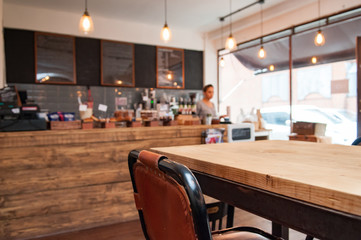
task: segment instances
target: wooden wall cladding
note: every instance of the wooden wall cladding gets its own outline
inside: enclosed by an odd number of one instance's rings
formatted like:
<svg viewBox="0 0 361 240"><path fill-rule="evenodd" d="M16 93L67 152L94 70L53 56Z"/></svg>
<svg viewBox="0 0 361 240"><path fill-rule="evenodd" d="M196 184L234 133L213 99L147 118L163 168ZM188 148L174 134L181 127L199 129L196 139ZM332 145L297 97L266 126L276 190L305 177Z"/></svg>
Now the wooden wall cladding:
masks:
<svg viewBox="0 0 361 240"><path fill-rule="evenodd" d="M138 215L134 203L127 161L128 153L134 149L147 149L153 147L158 147L200 144L202 130L215 127L223 127L219 125L211 126L184 126L141 128L79 130L0 133L0 240L32 238L38 236L51 235L62 232L73 231L137 219Z"/></svg>
<svg viewBox="0 0 361 240"><path fill-rule="evenodd" d="M6 61L6 74L8 83L34 83L35 75L34 38L34 32L32 31L4 28L5 49ZM101 86L100 75L100 39L77 37L75 39L76 63L76 69L77 85ZM135 70L135 87L146 88L156 88L156 46L138 44L134 44L135 56L134 54ZM184 50L185 89L201 90L203 86L203 51Z"/></svg>

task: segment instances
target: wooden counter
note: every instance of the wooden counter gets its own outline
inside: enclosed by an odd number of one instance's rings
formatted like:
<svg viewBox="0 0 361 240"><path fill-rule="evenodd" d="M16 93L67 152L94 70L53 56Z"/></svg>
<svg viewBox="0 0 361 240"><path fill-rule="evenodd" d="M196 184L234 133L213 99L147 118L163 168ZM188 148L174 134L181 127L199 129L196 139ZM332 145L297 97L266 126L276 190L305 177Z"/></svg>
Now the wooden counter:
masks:
<svg viewBox="0 0 361 240"><path fill-rule="evenodd" d="M75 130L0 133L0 239L21 239L83 229L92 227L133 220L138 218L133 198L127 162L127 155L131 149L147 149L153 147L160 147L201 144L201 131L210 128L226 127L223 125L211 126L174 126L164 127Z"/></svg>

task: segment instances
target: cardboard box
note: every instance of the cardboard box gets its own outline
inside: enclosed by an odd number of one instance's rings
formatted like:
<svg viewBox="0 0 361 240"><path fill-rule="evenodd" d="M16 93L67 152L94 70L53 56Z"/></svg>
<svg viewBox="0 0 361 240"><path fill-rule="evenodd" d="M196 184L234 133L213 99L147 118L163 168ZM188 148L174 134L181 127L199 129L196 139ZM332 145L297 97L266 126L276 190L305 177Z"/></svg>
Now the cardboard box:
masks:
<svg viewBox="0 0 361 240"><path fill-rule="evenodd" d="M79 120L75 120L77 121L51 121L50 124L50 129L53 130L63 130L80 129L81 127L81 121Z"/></svg>
<svg viewBox="0 0 361 240"><path fill-rule="evenodd" d="M293 133L295 133L299 135L310 135L321 136L325 136L326 126L326 124L322 123L304 122L295 122L293 125Z"/></svg>
<svg viewBox="0 0 361 240"><path fill-rule="evenodd" d="M330 137L325 136L307 135L290 135L289 138L289 140L303 141L314 142L321 143L332 144L332 138Z"/></svg>
<svg viewBox="0 0 361 240"><path fill-rule="evenodd" d="M127 127L142 127L142 122L140 121L134 121L130 122L127 122Z"/></svg>
<svg viewBox="0 0 361 240"><path fill-rule="evenodd" d="M82 122L82 129L93 129L93 122Z"/></svg>

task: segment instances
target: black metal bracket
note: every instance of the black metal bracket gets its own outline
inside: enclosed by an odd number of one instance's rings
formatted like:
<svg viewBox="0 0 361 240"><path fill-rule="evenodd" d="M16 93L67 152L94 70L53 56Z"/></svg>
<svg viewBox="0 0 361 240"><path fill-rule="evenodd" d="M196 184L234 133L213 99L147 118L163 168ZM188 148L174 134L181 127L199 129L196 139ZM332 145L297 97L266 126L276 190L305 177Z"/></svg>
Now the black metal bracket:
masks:
<svg viewBox="0 0 361 240"><path fill-rule="evenodd" d="M254 5L258 4L262 4L266 1L264 0L259 0L246 6L239 9L228 14L224 16L219 18L220 21L224 21L225 19L226 18L232 16L234 14L244 10Z"/></svg>

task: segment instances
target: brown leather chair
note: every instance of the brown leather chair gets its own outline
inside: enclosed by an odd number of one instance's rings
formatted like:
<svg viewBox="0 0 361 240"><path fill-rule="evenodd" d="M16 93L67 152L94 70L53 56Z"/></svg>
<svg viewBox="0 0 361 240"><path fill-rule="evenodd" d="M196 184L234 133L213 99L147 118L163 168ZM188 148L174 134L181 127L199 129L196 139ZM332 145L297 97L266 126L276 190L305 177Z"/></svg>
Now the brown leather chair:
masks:
<svg viewBox="0 0 361 240"><path fill-rule="evenodd" d="M215 239L220 240L231 240L235 239L250 240L263 240L267 239L276 240L282 239L273 236L259 229L251 227L240 227L230 228L213 232L210 231L208 218L202 192L196 179L190 170L183 165L172 161L163 156L147 151L131 151L128 158L128 163L134 191L135 204L138 211L144 235L146 239L155 240L207 240Z"/></svg>

